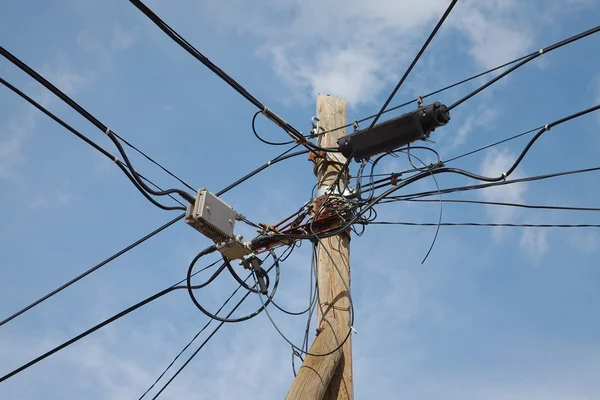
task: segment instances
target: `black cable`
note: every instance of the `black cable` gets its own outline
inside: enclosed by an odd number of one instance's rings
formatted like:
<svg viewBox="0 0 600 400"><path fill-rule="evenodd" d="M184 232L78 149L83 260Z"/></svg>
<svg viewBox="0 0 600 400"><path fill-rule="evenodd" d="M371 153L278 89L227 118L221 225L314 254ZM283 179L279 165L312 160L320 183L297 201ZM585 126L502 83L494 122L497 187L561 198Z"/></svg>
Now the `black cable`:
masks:
<svg viewBox="0 0 600 400"><path fill-rule="evenodd" d="M466 222L460 223L444 222L440 225L454 227L459 226L482 227L512 227L535 228L600 228L600 224L525 224L503 223L486 223ZM375 221L367 224L372 225L393 225L416 226L437 226L438 223L403 222L397 222L383 221L379 222Z"/></svg>
<svg viewBox="0 0 600 400"><path fill-rule="evenodd" d="M208 342L218 331L226 322L221 321L217 326L211 333L203 342L186 361L176 372L165 384L157 393L153 398L153 400L157 399L158 397L170 384L193 359L203 348ZM225 318L229 318L239 307L247 298L251 292L246 292L245 294L226 316ZM210 322L214 321L211 318Z"/></svg>
<svg viewBox="0 0 600 400"><path fill-rule="evenodd" d="M508 185L518 183L530 182L549 179L557 177L566 176L591 172L600 171L600 167L592 167L590 168L580 169L535 176L516 179L482 184L457 187L443 189L441 190L442 194L446 194L460 192L475 190L498 186ZM437 191L427 191L425 192L421 192L409 194L401 196L391 197L390 200L410 200L439 194Z"/></svg>
<svg viewBox="0 0 600 400"><path fill-rule="evenodd" d="M439 201L440 207L439 211L438 224L436 228L436 231L431 244L425 256L421 262L421 265L423 265L431 253L434 247L439 234L443 216L443 198L441 193L439 184L434 174L432 172L431 176L436 186L439 193ZM406 152L409 159L409 161L412 167L418 170L421 170L413 165L411 158L410 149L410 144ZM431 169L427 167L427 164L418 157L413 155L419 162L423 164L426 169L426 171L431 172ZM434 149L429 149L438 156L438 163L440 156Z"/></svg>
<svg viewBox="0 0 600 400"><path fill-rule="evenodd" d="M194 196L180 189L171 189L158 191L154 190L145 184L138 174L134 168L127 155L125 151L119 142L114 133L109 129L107 129L106 134L113 143L118 150L120 154L123 158L125 162L131 173L132 177L136 180L137 184L143 188L147 193L157 196L162 196L172 194L177 194L181 196L186 201L193 204L195 200Z"/></svg>
<svg viewBox="0 0 600 400"><path fill-rule="evenodd" d="M154 388L154 387L162 378L174 364L178 359L191 345L208 327L214 320L210 319L194 336L175 357L171 362L152 384L140 397L139 400L143 400L141 399ZM219 314L222 310L235 295L243 286L239 285L225 301L215 314ZM242 299L233 309L228 316L228 317L241 305ZM200 346L200 350L201 349L208 339ZM195 355L199 350L198 350L193 354ZM246 297L250 294L247 292ZM172 379L177 375L176 373ZM251 276L249 275L246 280ZM164 390L164 388L160 391Z"/></svg>
<svg viewBox="0 0 600 400"><path fill-rule="evenodd" d="M78 281L147 240L176 222L184 218L184 213L166 224L152 232L95 266L37 300L0 322L1 326L24 313ZM56 122L104 155L108 158L114 161L115 157L93 141L73 128L23 92L2 78L0 76L0 82L15 93L31 104ZM290 154L286 154L298 146L289 149L274 159L264 164L252 172L220 191L217 195L222 195L275 163L307 153L307 150L297 152ZM162 191L162 189L152 182L140 175L144 179ZM118 164L123 172L124 165L118 160ZM134 179L126 173L130 180Z"/></svg>
<svg viewBox="0 0 600 400"><path fill-rule="evenodd" d="M408 68L382 107L379 112L369 126L368 130L370 130L374 127L378 120L385 110L412 70L426 49L437 33L456 4L458 0L452 0L452 1L425 42L416 56L413 60Z"/></svg>
<svg viewBox="0 0 600 400"><path fill-rule="evenodd" d="M506 179L517 167L533 145L542 135L553 127L590 113L600 110L600 104L581 111L577 112L554 121L548 124L519 134L497 142L482 147L442 162L441 165L445 164L486 149L531 133L537 130L537 134L531 139L522 151L517 159L506 173L498 177L484 177L479 175L456 169L446 168L446 170L464 175L478 180L482 180L490 182L500 181ZM398 174L392 174L391 178L384 178L373 182L377 184L384 182L390 182L394 176L398 176ZM375 190L386 186L389 184L384 184L376 186L371 186L371 190Z"/></svg>
<svg viewBox="0 0 600 400"><path fill-rule="evenodd" d="M96 143L75 129L23 92L2 78L0 76L0 83L1 83L49 117L66 129L88 144L115 163L146 199L158 207L164 210L181 210L185 211L185 207L172 207L166 206L158 202L149 196L139 184L137 180L132 175L118 159Z"/></svg>
<svg viewBox="0 0 600 400"><path fill-rule="evenodd" d="M288 154L292 150L298 147L298 145L292 147L273 159L265 163L248 174L233 183L220 191L215 195L220 196L225 193L247 180L254 176L265 169L281 161L301 155L310 153L308 150L303 150Z"/></svg>
<svg viewBox="0 0 600 400"><path fill-rule="evenodd" d="M0 47L0 54L46 88L76 111L91 123L103 132L107 131L108 127L106 126L76 102L46 79L22 61L1 46ZM186 183L173 173L154 160L146 154L117 134L113 132L118 138L159 167L164 171L195 192L194 188Z"/></svg>
<svg viewBox="0 0 600 400"><path fill-rule="evenodd" d="M513 66L462 98L447 108L451 110L482 91L512 72L540 56L559 48L577 41L588 36L596 33L600 31L600 26L596 26L596 27L549 46L542 49L534 53Z"/></svg>
<svg viewBox="0 0 600 400"><path fill-rule="evenodd" d="M58 346L50 350L0 378L0 383L6 380L41 361L59 351L78 341L83 338L107 325L149 303L175 290L188 288L185 286L178 286L186 280L184 279L153 295L118 313L78 335L72 338ZM203 287L212 282L225 268L223 264L207 281L202 284L193 286L194 289ZM216 262L197 272L199 273L206 269L211 267L217 263Z"/></svg>
<svg viewBox="0 0 600 400"><path fill-rule="evenodd" d="M432 96L443 92L469 82L473 80L491 73L516 63L538 52L531 53L505 63L459 81L427 94L413 99L385 110L383 113L384 114L397 110L418 101L419 99L423 100ZM322 135L342 129L354 126L355 123L361 123L374 118L379 114L373 114L348 124L325 131L313 136Z"/></svg>
<svg viewBox="0 0 600 400"><path fill-rule="evenodd" d="M516 135L510 137L479 148L449 159L444 161L444 163L448 163L464 157L469 156L476 153L487 149L513 140L532 133L538 131L545 126L540 126L535 128L534 128Z"/></svg>
<svg viewBox="0 0 600 400"><path fill-rule="evenodd" d="M516 203L471 200L451 199L443 199L444 203L469 204L489 205L500 206L534 209L554 210L571 211L600 211L600 208L596 207L585 207L565 206L543 205L535 205ZM407 199L404 201L419 202L438 202L441 200L435 199Z"/></svg>
<svg viewBox="0 0 600 400"><path fill-rule="evenodd" d="M135 242L86 271L47 294L0 322L0 326L5 324L58 293L73 284L112 261L164 230L179 220L183 219L184 215L182 214L141 238Z"/></svg>
<svg viewBox="0 0 600 400"><path fill-rule="evenodd" d="M189 297L198 309L209 318L222 322L233 323L245 321L255 317L256 316L261 313L270 302L270 299L261 307L253 313L243 317L233 318L233 319L221 317L209 311L200 304L196 298L193 290L195 287L191 283L192 272L196 261L203 256L216 250L216 246L212 245L204 250L193 260L188 269L186 281ZM272 250L270 254L274 261L274 265L276 269L276 279L269 298L273 297L277 289L279 281L279 261Z"/></svg>
<svg viewBox="0 0 600 400"><path fill-rule="evenodd" d="M309 141L296 129L263 104L246 90L246 89L211 61L173 29L157 15L147 6L139 0L130 0L130 2L152 21L159 28L182 48L208 68L231 87L262 112L268 118L284 130L298 142L311 150L328 151L338 151L338 148L322 148Z"/></svg>
<svg viewBox="0 0 600 400"><path fill-rule="evenodd" d="M366 134L371 131L385 110L412 70L426 49L437 33L456 4L458 0L452 0L448 7L423 45L400 80L375 117L366 131ZM346 161L335 178L333 186L337 186L339 188L340 181L343 173L348 167L354 153L359 147L357 143L350 155L348 156Z"/></svg>
<svg viewBox="0 0 600 400"><path fill-rule="evenodd" d="M213 331L188 359L165 384L152 399L155 400L169 385L179 374L193 359L203 348L206 344L217 332L225 323L225 321L221 321ZM289 254L285 255L285 251L280 257L276 258L274 264L265 271L269 272L274 268L278 268L279 263L289 256L296 246L290 246ZM225 319L229 319L237 309L247 298L252 292L247 291L240 301L236 305L226 316ZM243 287L241 284L226 301L227 303L239 289ZM251 273L246 277L245 282L254 275ZM271 303L274 295L273 291L269 297ZM209 322L209 323L213 321L212 317ZM222 306L217 313L221 310Z"/></svg>
<svg viewBox="0 0 600 400"><path fill-rule="evenodd" d="M264 139L257 133L255 125L257 116L263 112L259 111L253 115L251 126L254 134L258 140L268 145L272 145L276 146L293 144L295 142L294 140L283 142L272 142Z"/></svg>

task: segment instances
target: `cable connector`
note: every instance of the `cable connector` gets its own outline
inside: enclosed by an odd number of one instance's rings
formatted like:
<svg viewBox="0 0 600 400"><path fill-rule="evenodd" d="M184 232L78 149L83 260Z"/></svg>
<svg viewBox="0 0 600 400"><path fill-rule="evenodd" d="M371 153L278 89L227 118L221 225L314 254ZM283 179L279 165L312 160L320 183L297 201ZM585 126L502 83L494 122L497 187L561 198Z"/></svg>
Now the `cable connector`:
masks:
<svg viewBox="0 0 600 400"><path fill-rule="evenodd" d="M268 283L264 281L266 277L268 282L268 276L266 271L261 267L261 260L254 254L250 254L243 258L240 264L245 268L253 272L256 278L261 294L266 295L268 294Z"/></svg>
<svg viewBox="0 0 600 400"><path fill-rule="evenodd" d="M225 257L231 260L242 259L252 253L248 243L243 241L243 236L237 236L232 239L225 242L217 243L216 247L219 252Z"/></svg>

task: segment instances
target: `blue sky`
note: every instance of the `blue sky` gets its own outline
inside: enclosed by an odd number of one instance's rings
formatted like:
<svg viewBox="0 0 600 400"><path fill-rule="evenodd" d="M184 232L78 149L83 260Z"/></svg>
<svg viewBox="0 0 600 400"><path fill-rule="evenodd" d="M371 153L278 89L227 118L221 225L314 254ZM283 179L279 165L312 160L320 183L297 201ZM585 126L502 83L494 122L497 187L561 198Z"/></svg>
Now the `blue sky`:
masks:
<svg viewBox="0 0 600 400"><path fill-rule="evenodd" d="M591 399L600 397L600 324L597 320L600 234L593 230L550 230L510 228L443 228L428 262L421 266L435 228L370 226L365 235L350 242L357 334L353 337L356 398L470 399ZM251 133L252 106L171 41L127 1L3 2L0 6L0 44L40 72L105 123L193 185L217 191L278 153L279 149L260 144ZM447 1L414 2L381 0L209 1L178 0L146 3L194 45L298 129L308 133L319 91L348 99L350 121L376 112L445 8ZM108 160L4 88L0 92L0 316L7 316L177 215L150 206ZM1 399L137 399L206 320L183 293L173 293L131 314L0 385ZM2 375L91 326L182 278L189 262L209 241L181 222L0 329L0 368ZM461 0L394 102L399 103L596 26L600 9L593 1ZM600 103L599 39L597 35L542 57L453 111L451 124L433 133L434 147L445 157L451 157ZM163 394L164 398L283 398L292 380L290 347L279 337L264 314L246 323L225 326ZM275 166L223 196L234 208L255 221L275 223L309 200L314 178L311 165L302 157ZM522 177L598 165L600 116L590 115L550 130L535 146L516 173ZM596 176L589 174L462 194L453 198L563 205L595 206L600 200ZM507 209L446 203L443 219L450 222L600 223L595 213ZM0 60L0 74L111 152L115 152L105 136L5 60ZM298 310L308 302L310 253L306 245L285 262L279 296L280 303ZM456 162L456 166L479 173L498 174L508 167L527 141L520 139ZM381 220L433 222L438 218L437 204L396 203L378 207ZM225 276L201 294L203 303L216 308L231 292L235 284ZM138 155L130 154L141 172L165 188L178 183ZM282 328L298 343L302 341L304 321L272 311ZM477 81L434 98L448 104L484 81ZM438 176L442 188L474 183L467 178ZM264 120L258 126L267 138L280 139L282 133ZM405 159L383 162L380 173L404 169ZM432 189L432 181L407 187L406 193ZM259 300L251 297L240 313L259 307Z"/></svg>

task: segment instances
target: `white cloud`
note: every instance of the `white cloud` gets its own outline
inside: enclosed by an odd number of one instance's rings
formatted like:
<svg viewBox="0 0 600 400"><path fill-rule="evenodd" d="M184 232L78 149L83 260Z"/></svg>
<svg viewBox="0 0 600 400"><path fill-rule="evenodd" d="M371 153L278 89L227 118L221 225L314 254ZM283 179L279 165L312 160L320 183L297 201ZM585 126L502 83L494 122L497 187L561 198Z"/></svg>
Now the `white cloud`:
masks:
<svg viewBox="0 0 600 400"><path fill-rule="evenodd" d="M548 250L547 230L539 228L524 228L521 236L520 245L526 254L530 256L535 263L539 263Z"/></svg>
<svg viewBox="0 0 600 400"><path fill-rule="evenodd" d="M493 0L491 1L465 2L461 4L462 9L452 25L468 36L472 44L469 53L478 64L486 69L491 68L527 53L533 41L533 36L528 25L519 25L519 11L527 10L521 5L514 1Z"/></svg>
<svg viewBox="0 0 600 400"><path fill-rule="evenodd" d="M23 150L28 137L36 128L36 122L39 114L38 110L28 104L24 104L25 111L22 116L12 118L5 129L0 129L0 178L12 182L19 182L20 176L18 168L23 163L24 159ZM53 84L68 94L72 94L86 82L86 79L74 71L65 64L64 60L61 59L53 65L47 64L41 68L40 73ZM28 94L43 106L48 107L51 102L54 98L46 89L36 86L34 92Z"/></svg>
<svg viewBox="0 0 600 400"><path fill-rule="evenodd" d="M483 104L472 110L464 119L461 126L457 130L452 143L446 151L450 151L458 148L466 142L471 132L475 129L489 129L495 122L500 114L498 110L485 104Z"/></svg>
<svg viewBox="0 0 600 400"><path fill-rule="evenodd" d="M10 122L7 129L0 133L0 178L13 183L19 182L20 175L17 169L23 160L22 149L25 141L30 131L34 129L35 125L35 114L32 112L28 112L26 117L22 118L18 123L14 120Z"/></svg>
<svg viewBox="0 0 600 400"><path fill-rule="evenodd" d="M134 43L136 38L132 31L128 32L123 29L119 24L114 24L112 31L112 37L110 40L109 45L110 49L123 51L129 49Z"/></svg>
<svg viewBox="0 0 600 400"><path fill-rule="evenodd" d="M65 207L71 205L74 201L78 201L79 199L75 197L74 192L68 187L70 186L67 182L57 187L53 186L49 191L37 191L36 197L31 201L30 206L32 208L44 208Z"/></svg>
<svg viewBox="0 0 600 400"><path fill-rule="evenodd" d="M448 5L447 1L439 0L424 2L378 0L374 1L355 0L343 1L296 0L284 3L273 0L260 0L247 7L238 0L229 0L227 8L238 12L223 14L221 2L211 5L220 25L227 24L242 33L255 35L262 41L258 53L269 60L277 76L300 98L322 92L346 98L351 105L374 102L382 89L389 87L398 79ZM523 7L515 1L489 0L474 2L462 2L457 5L439 35L445 35L455 29L467 36L471 43L469 53L478 65L488 67L520 55L530 46L532 39L529 24L516 24L514 19L525 20L524 16L519 17Z"/></svg>

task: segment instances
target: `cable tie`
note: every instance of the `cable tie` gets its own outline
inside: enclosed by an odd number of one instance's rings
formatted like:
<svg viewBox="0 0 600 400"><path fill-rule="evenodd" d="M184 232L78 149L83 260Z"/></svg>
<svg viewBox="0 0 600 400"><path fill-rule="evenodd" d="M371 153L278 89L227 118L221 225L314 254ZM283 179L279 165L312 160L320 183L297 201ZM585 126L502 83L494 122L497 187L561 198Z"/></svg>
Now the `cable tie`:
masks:
<svg viewBox="0 0 600 400"><path fill-rule="evenodd" d="M115 163L119 163L119 160L117 156L113 156L113 160Z"/></svg>
<svg viewBox="0 0 600 400"><path fill-rule="evenodd" d="M544 53L544 49L543 48L539 50L538 53L540 55L542 55Z"/></svg>
<svg viewBox="0 0 600 400"><path fill-rule="evenodd" d="M548 124L547 123L544 127L545 130L548 131L551 129L550 125Z"/></svg>
<svg viewBox="0 0 600 400"><path fill-rule="evenodd" d="M267 166L270 166L272 162L272 160L271 160L267 162Z"/></svg>
<svg viewBox="0 0 600 400"><path fill-rule="evenodd" d="M108 137L109 136L111 132L109 128L107 126L105 133Z"/></svg>
<svg viewBox="0 0 600 400"><path fill-rule="evenodd" d="M350 328L354 334L358 334L358 333L355 328L351 325L350 324Z"/></svg>
<svg viewBox="0 0 600 400"><path fill-rule="evenodd" d="M506 181L507 175L506 173L502 173L502 181Z"/></svg>

